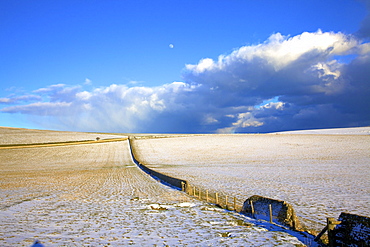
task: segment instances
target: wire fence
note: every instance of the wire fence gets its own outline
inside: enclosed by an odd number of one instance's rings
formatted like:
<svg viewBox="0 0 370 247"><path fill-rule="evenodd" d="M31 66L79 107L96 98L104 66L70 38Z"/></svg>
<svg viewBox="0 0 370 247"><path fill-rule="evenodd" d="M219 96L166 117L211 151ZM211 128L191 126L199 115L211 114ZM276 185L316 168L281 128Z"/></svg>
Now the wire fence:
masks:
<svg viewBox="0 0 370 247"><path fill-rule="evenodd" d="M288 203L284 201L268 198L261 196L255 195L248 198L243 198L243 200L238 200L237 196L232 196L222 193L210 191L185 182L181 182L181 190L191 196L203 201L213 204L218 207L247 215L257 219L262 220L284 227L295 230L303 230L302 226L292 206Z"/></svg>
<svg viewBox="0 0 370 247"><path fill-rule="evenodd" d="M234 196L230 196L223 193L215 192L192 185L188 183L182 183L182 191L186 193L191 196L203 201L216 205L218 207L228 210L232 211L241 212L242 210L243 204L244 202L239 200Z"/></svg>

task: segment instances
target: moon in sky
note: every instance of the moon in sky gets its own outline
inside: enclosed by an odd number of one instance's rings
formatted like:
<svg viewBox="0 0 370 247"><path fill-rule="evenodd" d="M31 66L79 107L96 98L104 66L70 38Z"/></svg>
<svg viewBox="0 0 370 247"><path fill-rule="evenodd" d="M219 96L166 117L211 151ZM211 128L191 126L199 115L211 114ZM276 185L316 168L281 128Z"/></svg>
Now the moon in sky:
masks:
<svg viewBox="0 0 370 247"><path fill-rule="evenodd" d="M174 48L174 45L173 44L169 44L169 48L172 48L170 49Z"/></svg>

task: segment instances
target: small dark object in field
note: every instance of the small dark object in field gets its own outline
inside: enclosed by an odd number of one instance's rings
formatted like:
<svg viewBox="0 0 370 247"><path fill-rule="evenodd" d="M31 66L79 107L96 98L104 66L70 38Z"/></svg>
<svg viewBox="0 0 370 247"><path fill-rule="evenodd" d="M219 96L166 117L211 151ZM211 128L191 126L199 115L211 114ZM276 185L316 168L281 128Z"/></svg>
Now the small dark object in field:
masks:
<svg viewBox="0 0 370 247"><path fill-rule="evenodd" d="M167 210L167 208L159 206L160 207L157 207L151 206L151 209L156 210Z"/></svg>
<svg viewBox="0 0 370 247"><path fill-rule="evenodd" d="M221 235L219 236L224 237L230 237L231 235L231 233L229 232L224 232L219 234Z"/></svg>

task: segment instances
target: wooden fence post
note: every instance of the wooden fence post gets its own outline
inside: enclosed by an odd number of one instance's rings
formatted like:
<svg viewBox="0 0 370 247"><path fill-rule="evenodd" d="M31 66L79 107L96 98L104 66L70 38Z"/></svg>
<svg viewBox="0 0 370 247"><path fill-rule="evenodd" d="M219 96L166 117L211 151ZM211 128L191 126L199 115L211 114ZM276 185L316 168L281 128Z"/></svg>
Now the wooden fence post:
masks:
<svg viewBox="0 0 370 247"><path fill-rule="evenodd" d="M206 190L206 201L209 202L209 192L210 191Z"/></svg>
<svg viewBox="0 0 370 247"><path fill-rule="evenodd" d="M332 235L331 231L335 229L335 226L341 223L341 221L336 221L335 218L330 217L328 218L327 219L327 224L323 230L315 237L314 241L318 241L327 230L328 232L329 247L330 246L335 246L335 240Z"/></svg>
<svg viewBox="0 0 370 247"><path fill-rule="evenodd" d="M335 245L335 239L332 232L335 229L336 225L340 224L341 222L342 221L337 221L335 218L329 217L327 219L327 227L328 233L329 245L330 247L334 247Z"/></svg>
<svg viewBox="0 0 370 247"><path fill-rule="evenodd" d="M225 206L227 210L228 208L228 197L226 194L225 199Z"/></svg>
<svg viewBox="0 0 370 247"><path fill-rule="evenodd" d="M199 198L201 201L202 197L202 193L200 187L199 189Z"/></svg>
<svg viewBox="0 0 370 247"><path fill-rule="evenodd" d="M233 205L235 213L237 211L236 206L236 197L232 198L234 199L234 205Z"/></svg>
<svg viewBox="0 0 370 247"><path fill-rule="evenodd" d="M314 241L316 241L317 242L327 230L328 229L327 224L322 231L315 237Z"/></svg>
<svg viewBox="0 0 370 247"><path fill-rule="evenodd" d="M269 204L269 213L270 223L273 223L272 210L272 206L273 205Z"/></svg>
<svg viewBox="0 0 370 247"><path fill-rule="evenodd" d="M251 211L253 218L255 218L255 214L253 202L254 201L250 200L251 210Z"/></svg>
<svg viewBox="0 0 370 247"><path fill-rule="evenodd" d="M196 187L194 185L193 190L193 195L195 198L196 194Z"/></svg>
<svg viewBox="0 0 370 247"><path fill-rule="evenodd" d="M216 200L216 204L218 204L218 193L215 193Z"/></svg>

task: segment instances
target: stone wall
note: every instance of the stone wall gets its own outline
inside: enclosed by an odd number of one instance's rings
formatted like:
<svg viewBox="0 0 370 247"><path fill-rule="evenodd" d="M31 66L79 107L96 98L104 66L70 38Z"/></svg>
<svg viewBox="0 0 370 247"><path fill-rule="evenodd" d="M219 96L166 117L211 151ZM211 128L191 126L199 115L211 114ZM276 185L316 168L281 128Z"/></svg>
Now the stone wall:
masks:
<svg viewBox="0 0 370 247"><path fill-rule="evenodd" d="M271 205L273 218L273 222L290 228L294 230L300 230L301 228L298 218L295 213L293 207L288 203L284 201L268 198L256 195L250 197L244 202L243 207L241 213L249 215L253 217L262 219L269 220L269 213L270 215L269 205ZM252 204L253 206L254 212L252 212Z"/></svg>
<svg viewBox="0 0 370 247"><path fill-rule="evenodd" d="M132 158L135 164L145 172L148 174L161 182L181 190L183 187L184 185L186 188L187 182L187 181L168 176L166 175L155 171L140 163L135 157L132 147L132 141L133 140L129 139L129 145Z"/></svg>
<svg viewBox="0 0 370 247"><path fill-rule="evenodd" d="M341 213L338 219L341 223L336 226L333 230L329 232L329 242L330 246L370 246L370 217L361 216L347 213Z"/></svg>

